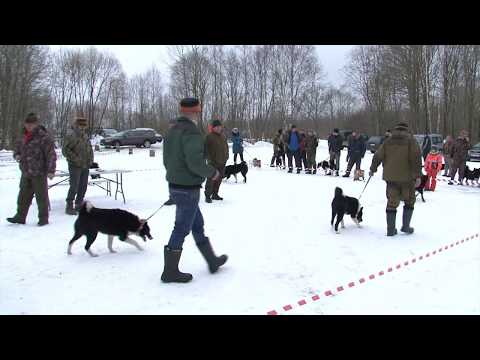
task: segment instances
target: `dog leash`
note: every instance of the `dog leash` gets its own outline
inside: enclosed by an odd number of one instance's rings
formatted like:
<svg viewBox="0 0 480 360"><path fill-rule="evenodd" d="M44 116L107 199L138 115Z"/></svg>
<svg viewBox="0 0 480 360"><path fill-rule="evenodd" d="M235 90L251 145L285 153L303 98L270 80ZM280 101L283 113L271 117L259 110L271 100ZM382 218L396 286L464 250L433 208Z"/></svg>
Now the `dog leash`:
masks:
<svg viewBox="0 0 480 360"><path fill-rule="evenodd" d="M368 180L367 181L367 182L360 195L358 198L359 201L364 192L366 188L369 183L369 182L372 177L371 175Z"/></svg>
<svg viewBox="0 0 480 360"><path fill-rule="evenodd" d="M159 210L165 206L168 201L168 200L160 206L155 212L146 219L147 221L155 215Z"/></svg>

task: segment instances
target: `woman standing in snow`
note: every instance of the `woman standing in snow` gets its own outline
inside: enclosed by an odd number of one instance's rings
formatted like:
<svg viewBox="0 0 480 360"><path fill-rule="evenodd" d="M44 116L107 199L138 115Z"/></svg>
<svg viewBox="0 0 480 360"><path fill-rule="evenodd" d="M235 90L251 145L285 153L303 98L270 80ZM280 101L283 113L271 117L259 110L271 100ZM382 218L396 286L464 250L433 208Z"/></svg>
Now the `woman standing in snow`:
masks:
<svg viewBox="0 0 480 360"><path fill-rule="evenodd" d="M243 140L240 135L238 128L234 128L232 131L232 149L234 156L234 163L236 164L237 155L240 155L240 158L242 162L244 161L243 156Z"/></svg>

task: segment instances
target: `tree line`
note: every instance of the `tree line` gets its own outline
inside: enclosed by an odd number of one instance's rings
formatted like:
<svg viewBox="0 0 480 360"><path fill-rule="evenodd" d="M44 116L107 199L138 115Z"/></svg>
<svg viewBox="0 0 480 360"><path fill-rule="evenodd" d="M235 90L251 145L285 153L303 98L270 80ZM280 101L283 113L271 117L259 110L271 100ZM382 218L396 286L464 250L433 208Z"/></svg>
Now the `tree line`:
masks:
<svg viewBox="0 0 480 360"><path fill-rule="evenodd" d="M346 83L337 87L329 85L313 45L255 45L233 46L211 45L170 46L168 50L172 61L167 73L163 73L155 66L140 74L128 77L114 54L94 48L53 50L47 46L31 45L0 45L0 148L10 148L20 133L24 117L30 112L36 112L52 134L61 141L76 113L83 113L89 120L89 132L94 133L96 129L111 127L120 130L138 127L151 127L163 134L168 127L168 120L177 116L179 99L188 96L198 97L202 105L201 127L205 130L210 119L221 119L229 129L237 126L244 136L252 138L271 138L278 128L284 128L292 124L317 131L320 136L326 137L333 127L350 128L373 135L382 133L398 121L407 121L416 133L456 134L460 129L467 129L472 139L477 141L480 135L479 46L456 45L442 46L432 45L356 46L349 55L344 71Z"/></svg>

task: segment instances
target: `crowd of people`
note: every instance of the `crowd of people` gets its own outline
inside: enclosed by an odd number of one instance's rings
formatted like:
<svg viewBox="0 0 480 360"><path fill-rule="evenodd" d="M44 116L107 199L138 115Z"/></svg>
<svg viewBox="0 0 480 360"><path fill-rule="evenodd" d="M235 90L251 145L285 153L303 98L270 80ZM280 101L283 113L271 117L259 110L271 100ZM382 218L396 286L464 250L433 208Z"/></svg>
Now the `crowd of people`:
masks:
<svg viewBox="0 0 480 360"><path fill-rule="evenodd" d="M219 191L229 154L229 149L223 123L219 120L210 121L207 137L203 135L198 126L200 107L198 99L185 97L180 103L180 117L170 121L170 127L165 137L163 156L170 197L166 204L176 204L176 218L170 239L164 250L165 262L162 277L163 282L189 282L193 275L179 271L178 266L185 238L191 231L198 248L213 273L228 260L226 255L215 256L209 239L204 232L204 220L198 204L202 185L206 178L205 201L222 200ZM435 191L437 176L445 163L444 176L449 176L451 185L458 171L460 185L464 178L467 153L470 146L467 131L461 131L457 139L448 136L443 147L443 155L432 144L420 147L409 131L408 124L398 123L392 131L387 131L378 150L374 154L369 173L372 178L379 166L383 165L383 178L387 185L387 203L386 212L388 237L398 234L395 226L397 207L404 201L401 231L410 234L414 231L410 226L415 200L415 190L418 186L422 175L422 156L427 179L425 190ZM6 220L12 223L24 224L34 195L38 204L39 227L48 224L49 205L47 180L55 176L57 158L53 141L35 114L31 112L24 121L23 137L18 141L13 156L20 164L21 175L16 214ZM63 143L62 152L68 163L70 186L66 199L65 213L75 216L82 205L88 185L89 169L93 165L94 155L86 132L88 120L83 116L77 115ZM293 172L295 163L296 173L317 174L317 149L320 142L315 131L299 129L293 124L289 129L279 129L273 139L273 154L270 165ZM366 138L354 131L348 139L345 177L349 177L353 167L359 170L366 152ZM341 152L344 146L344 139L336 127L328 138L328 170L327 175L339 176ZM232 128L231 139L235 165L238 156L243 163L243 141L238 128Z"/></svg>

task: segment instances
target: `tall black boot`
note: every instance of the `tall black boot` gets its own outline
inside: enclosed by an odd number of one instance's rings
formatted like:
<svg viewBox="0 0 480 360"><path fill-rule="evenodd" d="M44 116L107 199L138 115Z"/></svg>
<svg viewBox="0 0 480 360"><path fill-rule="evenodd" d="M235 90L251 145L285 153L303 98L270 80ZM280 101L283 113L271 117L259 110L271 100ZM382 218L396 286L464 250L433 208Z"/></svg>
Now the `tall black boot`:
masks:
<svg viewBox="0 0 480 360"><path fill-rule="evenodd" d="M341 177L345 177L346 178L350 176L350 171L347 170L346 173Z"/></svg>
<svg viewBox="0 0 480 360"><path fill-rule="evenodd" d="M199 250L205 259L208 264L209 269L211 273L215 273L221 265L222 266L227 261L228 257L227 255L222 255L218 257L214 254L211 244L208 238L207 238L206 242L201 244L197 244L197 246Z"/></svg>
<svg viewBox="0 0 480 360"><path fill-rule="evenodd" d="M401 231L408 234L412 234L414 232L414 228L410 227L410 223L413 213L413 208L405 206L404 205L403 212L403 222L402 226Z"/></svg>
<svg viewBox="0 0 480 360"><path fill-rule="evenodd" d="M193 278L192 274L187 273L183 273L178 270L178 264L181 256L182 250L177 250L169 249L167 245L164 248L164 270L161 277L161 281L168 283L172 282L183 283L190 282Z"/></svg>
<svg viewBox="0 0 480 360"><path fill-rule="evenodd" d="M387 228L387 236L393 236L397 234L396 223L396 216L397 212L396 209L388 209L386 210Z"/></svg>

